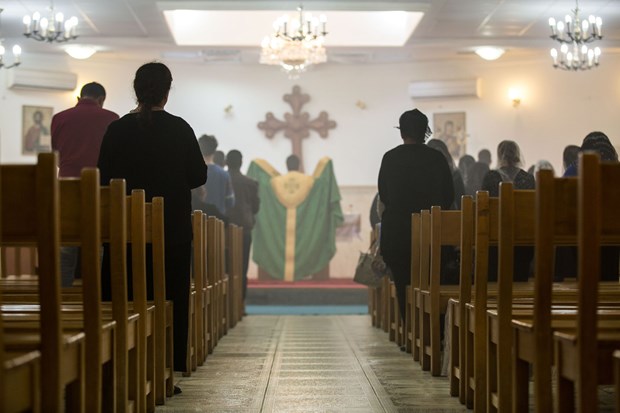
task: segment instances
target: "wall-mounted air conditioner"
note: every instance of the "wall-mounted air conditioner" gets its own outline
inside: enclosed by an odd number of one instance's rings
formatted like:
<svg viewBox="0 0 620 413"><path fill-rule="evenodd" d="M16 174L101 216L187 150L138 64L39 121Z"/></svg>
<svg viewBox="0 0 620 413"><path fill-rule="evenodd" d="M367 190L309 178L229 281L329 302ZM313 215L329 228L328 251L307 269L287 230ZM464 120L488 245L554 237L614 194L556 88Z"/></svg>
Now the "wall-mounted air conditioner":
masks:
<svg viewBox="0 0 620 413"><path fill-rule="evenodd" d="M410 83L409 88L409 94L411 98L416 99L458 98L480 98L480 79L462 79L460 80L443 80L419 81Z"/></svg>
<svg viewBox="0 0 620 413"><path fill-rule="evenodd" d="M69 72L58 72L37 70L27 69L15 68L7 72L7 85L9 89L18 90L64 91L71 91L75 89L77 85L77 75Z"/></svg>

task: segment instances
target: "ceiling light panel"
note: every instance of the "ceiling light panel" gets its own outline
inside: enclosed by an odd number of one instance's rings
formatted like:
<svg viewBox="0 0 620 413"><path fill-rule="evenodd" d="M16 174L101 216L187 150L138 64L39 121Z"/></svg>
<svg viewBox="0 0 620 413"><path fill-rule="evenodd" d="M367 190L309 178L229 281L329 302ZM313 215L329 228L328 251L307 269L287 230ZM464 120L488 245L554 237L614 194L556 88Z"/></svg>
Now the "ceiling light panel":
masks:
<svg viewBox="0 0 620 413"><path fill-rule="evenodd" d="M290 14L290 10L249 11L191 10L165 10L164 14L169 28L177 45L186 46L258 46L265 35L269 33L275 20L286 14ZM306 10L314 15L325 14L329 21L329 38L325 41L326 46L359 47L394 47L403 46L411 36L423 16L423 12L387 11L324 11Z"/></svg>

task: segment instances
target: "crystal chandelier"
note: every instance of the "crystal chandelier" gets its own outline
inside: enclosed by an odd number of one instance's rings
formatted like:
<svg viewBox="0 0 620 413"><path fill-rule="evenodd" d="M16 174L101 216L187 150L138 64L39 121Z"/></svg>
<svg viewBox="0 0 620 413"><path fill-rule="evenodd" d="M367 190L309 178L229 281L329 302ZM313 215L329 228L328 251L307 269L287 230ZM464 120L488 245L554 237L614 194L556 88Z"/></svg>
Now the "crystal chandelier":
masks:
<svg viewBox="0 0 620 413"><path fill-rule="evenodd" d="M326 28L327 18L322 14L318 20L309 13L304 15L302 6L298 6L298 16L291 18L287 15L281 17L273 23L274 33L264 38L261 45L262 49L260 60L260 64L279 65L292 77L297 77L311 65L323 63L327 61L326 51L323 45L324 39L327 34Z"/></svg>
<svg viewBox="0 0 620 413"><path fill-rule="evenodd" d="M13 64L6 64L4 60L6 50L3 44L3 40L4 39L0 38L0 68L4 68L7 69L18 66L22 62L20 61L22 51L20 45L14 45L12 49L13 55ZM0 16L2 12L4 10L0 8Z"/></svg>
<svg viewBox="0 0 620 413"><path fill-rule="evenodd" d="M77 38L76 31L78 20L75 16L65 20L63 13L54 13L54 7L53 0L52 0L49 9L49 19L44 17L37 11L32 16L26 15L23 19L23 23L25 27L23 35L39 41L63 43Z"/></svg>
<svg viewBox="0 0 620 413"><path fill-rule="evenodd" d="M601 31L602 25L602 18L591 15L586 19L580 19L579 1L576 0L576 8L572 10L573 16L566 14L564 21L556 21L553 17L549 19L549 24L552 33L550 37L561 44L559 52L556 48L552 48L550 52L553 62L555 68L572 71L587 70L599 65L601 50L598 46L592 49L587 46L587 43L602 39Z"/></svg>

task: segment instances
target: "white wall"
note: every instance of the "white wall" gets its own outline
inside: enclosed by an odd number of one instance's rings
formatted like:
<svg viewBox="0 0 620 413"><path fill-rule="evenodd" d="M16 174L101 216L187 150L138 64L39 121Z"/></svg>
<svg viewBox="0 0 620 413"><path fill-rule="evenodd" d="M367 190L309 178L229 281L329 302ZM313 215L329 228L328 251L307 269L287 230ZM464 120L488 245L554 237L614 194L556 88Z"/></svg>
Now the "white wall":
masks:
<svg viewBox="0 0 620 413"><path fill-rule="evenodd" d="M280 133L269 141L256 126L270 110L279 118L291 108L281 99L296 83L312 97L304 109L313 117L324 109L338 124L326 140L313 133L304 143L307 170L311 170L322 155L333 157L340 185L374 185L382 154L400 142L398 132L393 127L404 110L417 106L431 118L434 112L466 111L469 153L475 154L483 146L493 150L501 139L513 139L520 143L527 165L546 158L558 168L561 164L561 151L566 144L579 142L587 132L597 129L606 132L614 142L620 137L620 126L615 117L620 95L620 58L609 57L604 58L600 68L584 73L570 73L554 70L545 57L535 61L514 61L504 58L496 62L484 62L476 58L455 62L355 66L345 65L324 65L294 81L288 80L285 74L270 66L215 65L169 62L175 80L167 109L172 113L182 116L192 125L197 135L204 133L216 134L223 150L241 149L247 160L257 157L265 158L280 170L284 169L284 159L290 152L290 142ZM135 107L131 86L133 72L143 62L123 60L115 61L99 55L83 63L62 56L24 56L24 66L51 70L68 70L78 74L79 85L94 80L101 82L108 91L107 108L122 114ZM0 71L0 142L2 162L32 162L35 158L21 156L21 105L48 105L59 111L73 105L78 91L62 93L15 91L5 89L6 69ZM481 99L457 99L413 102L407 95L408 84L413 80L459 78L478 77L482 79L483 95ZM524 94L521 106L515 109L508 98L508 89L515 86L522 88ZM354 104L360 99L368 105L363 111ZM227 115L223 110L228 105L233 105L233 114Z"/></svg>
<svg viewBox="0 0 620 413"><path fill-rule="evenodd" d="M290 142L280 134L269 141L256 126L270 110L280 119L291 108L281 99L297 83L312 99L304 108L313 117L324 109L338 124L326 140L313 133L304 143L307 170L311 171L318 160L327 154L333 158L343 197L343 210L353 203L353 212L362 214L362 239L351 243L338 243L338 252L331 265L333 277L351 278L359 250L367 247L369 228L367 217L382 153L400 143L398 131L393 128L402 112L417 106L432 119L434 113L465 111L467 116L468 152L475 155L483 146L493 150L502 139L513 139L519 143L528 166L540 159L550 160L560 171L562 148L568 144L578 144L590 130L603 130L617 144L620 140L620 122L616 121L620 95L620 57L605 56L600 68L584 73L570 73L554 70L545 57L535 61L511 61L506 57L496 62L484 62L476 58L467 61L359 66L324 65L294 81L288 80L285 74L271 66L208 65L168 62L175 78L167 110L184 118L192 125L197 135L208 133L217 135L222 150L239 149L245 154L246 166L253 157L265 158L280 170L284 170L284 160L291 152ZM34 162L34 156L21 156L21 105L53 106L56 112L72 106L82 84L92 81L100 81L108 91L106 107L120 114L126 113L135 106L131 85L134 72L142 62L122 60L115 61L98 56L82 63L62 56L24 56L24 68L71 71L78 74L78 87L76 91L61 93L6 90L6 70L0 70L0 161L5 162ZM481 77L483 94L481 99L457 99L413 102L406 94L410 81ZM524 96L520 107L513 108L507 92L512 86L521 88ZM360 99L368 105L363 111L354 104ZM233 114L227 115L223 109L229 105L233 105Z"/></svg>

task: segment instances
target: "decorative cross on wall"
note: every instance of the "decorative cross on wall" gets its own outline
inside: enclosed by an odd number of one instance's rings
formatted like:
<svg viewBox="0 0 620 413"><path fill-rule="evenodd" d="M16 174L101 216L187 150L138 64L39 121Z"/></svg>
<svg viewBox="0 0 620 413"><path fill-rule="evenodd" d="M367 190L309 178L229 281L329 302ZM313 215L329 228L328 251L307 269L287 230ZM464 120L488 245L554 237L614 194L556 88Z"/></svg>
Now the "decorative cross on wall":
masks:
<svg viewBox="0 0 620 413"><path fill-rule="evenodd" d="M309 94L302 94L300 86L294 86L291 94L285 94L282 99L291 105L293 113L285 113L284 116L285 121L281 121L274 116L272 112L267 112L265 121L258 123L258 128L264 131L267 138L271 139L278 132L283 130L285 136L291 140L292 144L292 153L300 158L300 172L304 172L303 161L302 140L309 137L311 129L315 131L323 138L327 138L329 130L336 127L336 122L329 119L328 113L324 111L320 112L316 119L310 121L310 116L308 112L301 112L302 106L311 100Z"/></svg>

